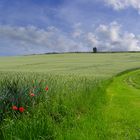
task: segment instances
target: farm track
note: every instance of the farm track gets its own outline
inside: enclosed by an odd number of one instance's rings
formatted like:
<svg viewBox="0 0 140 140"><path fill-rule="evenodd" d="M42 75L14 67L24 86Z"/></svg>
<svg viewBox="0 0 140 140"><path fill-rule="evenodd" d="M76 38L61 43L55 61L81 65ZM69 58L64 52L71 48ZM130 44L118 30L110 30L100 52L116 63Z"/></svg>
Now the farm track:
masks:
<svg viewBox="0 0 140 140"><path fill-rule="evenodd" d="M116 140L140 140L140 87L140 70L131 70L133 71L127 72L125 73L114 77L112 82L109 86L106 91L109 99L109 102L105 110L105 120L107 127L107 134L109 138L109 139Z"/></svg>

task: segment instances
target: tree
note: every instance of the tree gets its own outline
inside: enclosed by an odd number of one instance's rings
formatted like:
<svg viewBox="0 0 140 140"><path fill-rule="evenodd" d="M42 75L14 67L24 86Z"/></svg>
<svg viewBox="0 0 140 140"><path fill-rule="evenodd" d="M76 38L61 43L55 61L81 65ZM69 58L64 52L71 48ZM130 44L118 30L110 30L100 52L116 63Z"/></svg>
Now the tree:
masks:
<svg viewBox="0 0 140 140"><path fill-rule="evenodd" d="M93 49L93 53L97 53L97 48L95 46Z"/></svg>

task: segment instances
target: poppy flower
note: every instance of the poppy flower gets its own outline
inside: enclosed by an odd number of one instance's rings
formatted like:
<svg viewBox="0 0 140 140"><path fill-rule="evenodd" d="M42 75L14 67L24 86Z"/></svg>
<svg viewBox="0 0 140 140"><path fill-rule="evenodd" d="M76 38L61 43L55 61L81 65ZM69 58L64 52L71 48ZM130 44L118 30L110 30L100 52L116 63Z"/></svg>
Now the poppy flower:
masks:
<svg viewBox="0 0 140 140"><path fill-rule="evenodd" d="M25 109L23 108L25 107L20 107L19 110L22 114L23 113Z"/></svg>
<svg viewBox="0 0 140 140"><path fill-rule="evenodd" d="M30 93L30 96L33 97L36 95L34 93Z"/></svg>
<svg viewBox="0 0 140 140"><path fill-rule="evenodd" d="M12 106L12 109L16 111L17 109L18 111L18 107L16 106Z"/></svg>
<svg viewBox="0 0 140 140"><path fill-rule="evenodd" d="M48 87L47 85L45 89L47 92L49 88Z"/></svg>

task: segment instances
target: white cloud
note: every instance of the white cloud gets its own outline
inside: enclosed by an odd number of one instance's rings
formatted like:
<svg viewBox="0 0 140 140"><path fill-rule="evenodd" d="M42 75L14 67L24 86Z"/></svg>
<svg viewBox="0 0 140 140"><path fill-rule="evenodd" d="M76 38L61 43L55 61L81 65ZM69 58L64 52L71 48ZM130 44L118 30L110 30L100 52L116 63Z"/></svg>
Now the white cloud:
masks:
<svg viewBox="0 0 140 140"><path fill-rule="evenodd" d="M89 43L89 45L93 46L93 47L98 45L99 41L98 43L97 37L93 34L95 33L89 32L87 35L87 40Z"/></svg>
<svg viewBox="0 0 140 140"><path fill-rule="evenodd" d="M91 35L86 37L88 37L88 42L89 40L92 45L93 46L97 46L99 50L104 51L140 51L140 38L132 33L127 32L123 31L122 32L121 24L120 26L117 22L113 22L108 25L99 25L99 27L97 27L96 31L92 33L89 34Z"/></svg>
<svg viewBox="0 0 140 140"><path fill-rule="evenodd" d="M81 32L77 32L76 40L77 42L81 42L82 46L84 46L87 51L92 50L92 48L96 46L97 47L99 51L140 51L140 37L135 35L135 34L127 32L128 31L123 31L122 26L116 22L114 22L116 21L112 22L108 25L102 24L98 26L95 30L88 32L85 31L85 32L79 27L76 28L74 32L74 34L77 30Z"/></svg>
<svg viewBox="0 0 140 140"><path fill-rule="evenodd" d="M16 51L21 50L28 50L27 54L29 51L30 53L35 52L39 53L43 51L44 52L60 52L75 51L79 50L80 52L81 46L78 46L73 40L69 38L67 34L54 27L49 27L45 30L46 29L40 29L34 26L23 27L19 27L7 26L1 25L0 28L0 37L7 41L7 45L9 41L9 46L14 46L14 45L18 46ZM11 43L12 41L12 45Z"/></svg>
<svg viewBox="0 0 140 140"><path fill-rule="evenodd" d="M17 27L1 25L0 28L0 44L1 44L0 48L0 53L1 55L3 51L3 54L7 52L15 54L27 54L36 53L55 52L59 52L80 51L92 51L92 48L96 46L97 47L99 51L140 51L140 36L135 35L135 34L124 31L122 29L121 25L116 22L113 22L108 25L102 24L92 31L85 31L83 30L81 25L79 24L73 28L73 32L68 34L67 32L67 34L56 28L52 26L51 28L51 26L46 29L41 29L34 26L22 27Z"/></svg>
<svg viewBox="0 0 140 140"><path fill-rule="evenodd" d="M74 32L72 34L73 38L78 38L79 37L84 33L82 29L81 30L82 26L81 28L82 23L78 22L80 23L73 24L75 25L73 26Z"/></svg>
<svg viewBox="0 0 140 140"><path fill-rule="evenodd" d="M117 41L119 37L120 33L121 27L117 22L113 22L108 26L104 25L100 25L96 30L96 31L100 37L100 38L109 39L111 41Z"/></svg>
<svg viewBox="0 0 140 140"><path fill-rule="evenodd" d="M126 8L131 7L137 10L138 10L139 14L140 12L140 0L104 0L108 5L113 7L115 10L119 10L126 9Z"/></svg>

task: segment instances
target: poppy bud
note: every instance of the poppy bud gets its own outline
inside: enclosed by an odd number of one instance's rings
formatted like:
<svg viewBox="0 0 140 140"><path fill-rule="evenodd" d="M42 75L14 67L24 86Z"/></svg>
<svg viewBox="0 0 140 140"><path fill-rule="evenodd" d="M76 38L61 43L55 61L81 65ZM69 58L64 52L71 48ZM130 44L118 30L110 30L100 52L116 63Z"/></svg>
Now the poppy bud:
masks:
<svg viewBox="0 0 140 140"><path fill-rule="evenodd" d="M25 109L22 107L20 107L19 110L22 114L23 113Z"/></svg>

